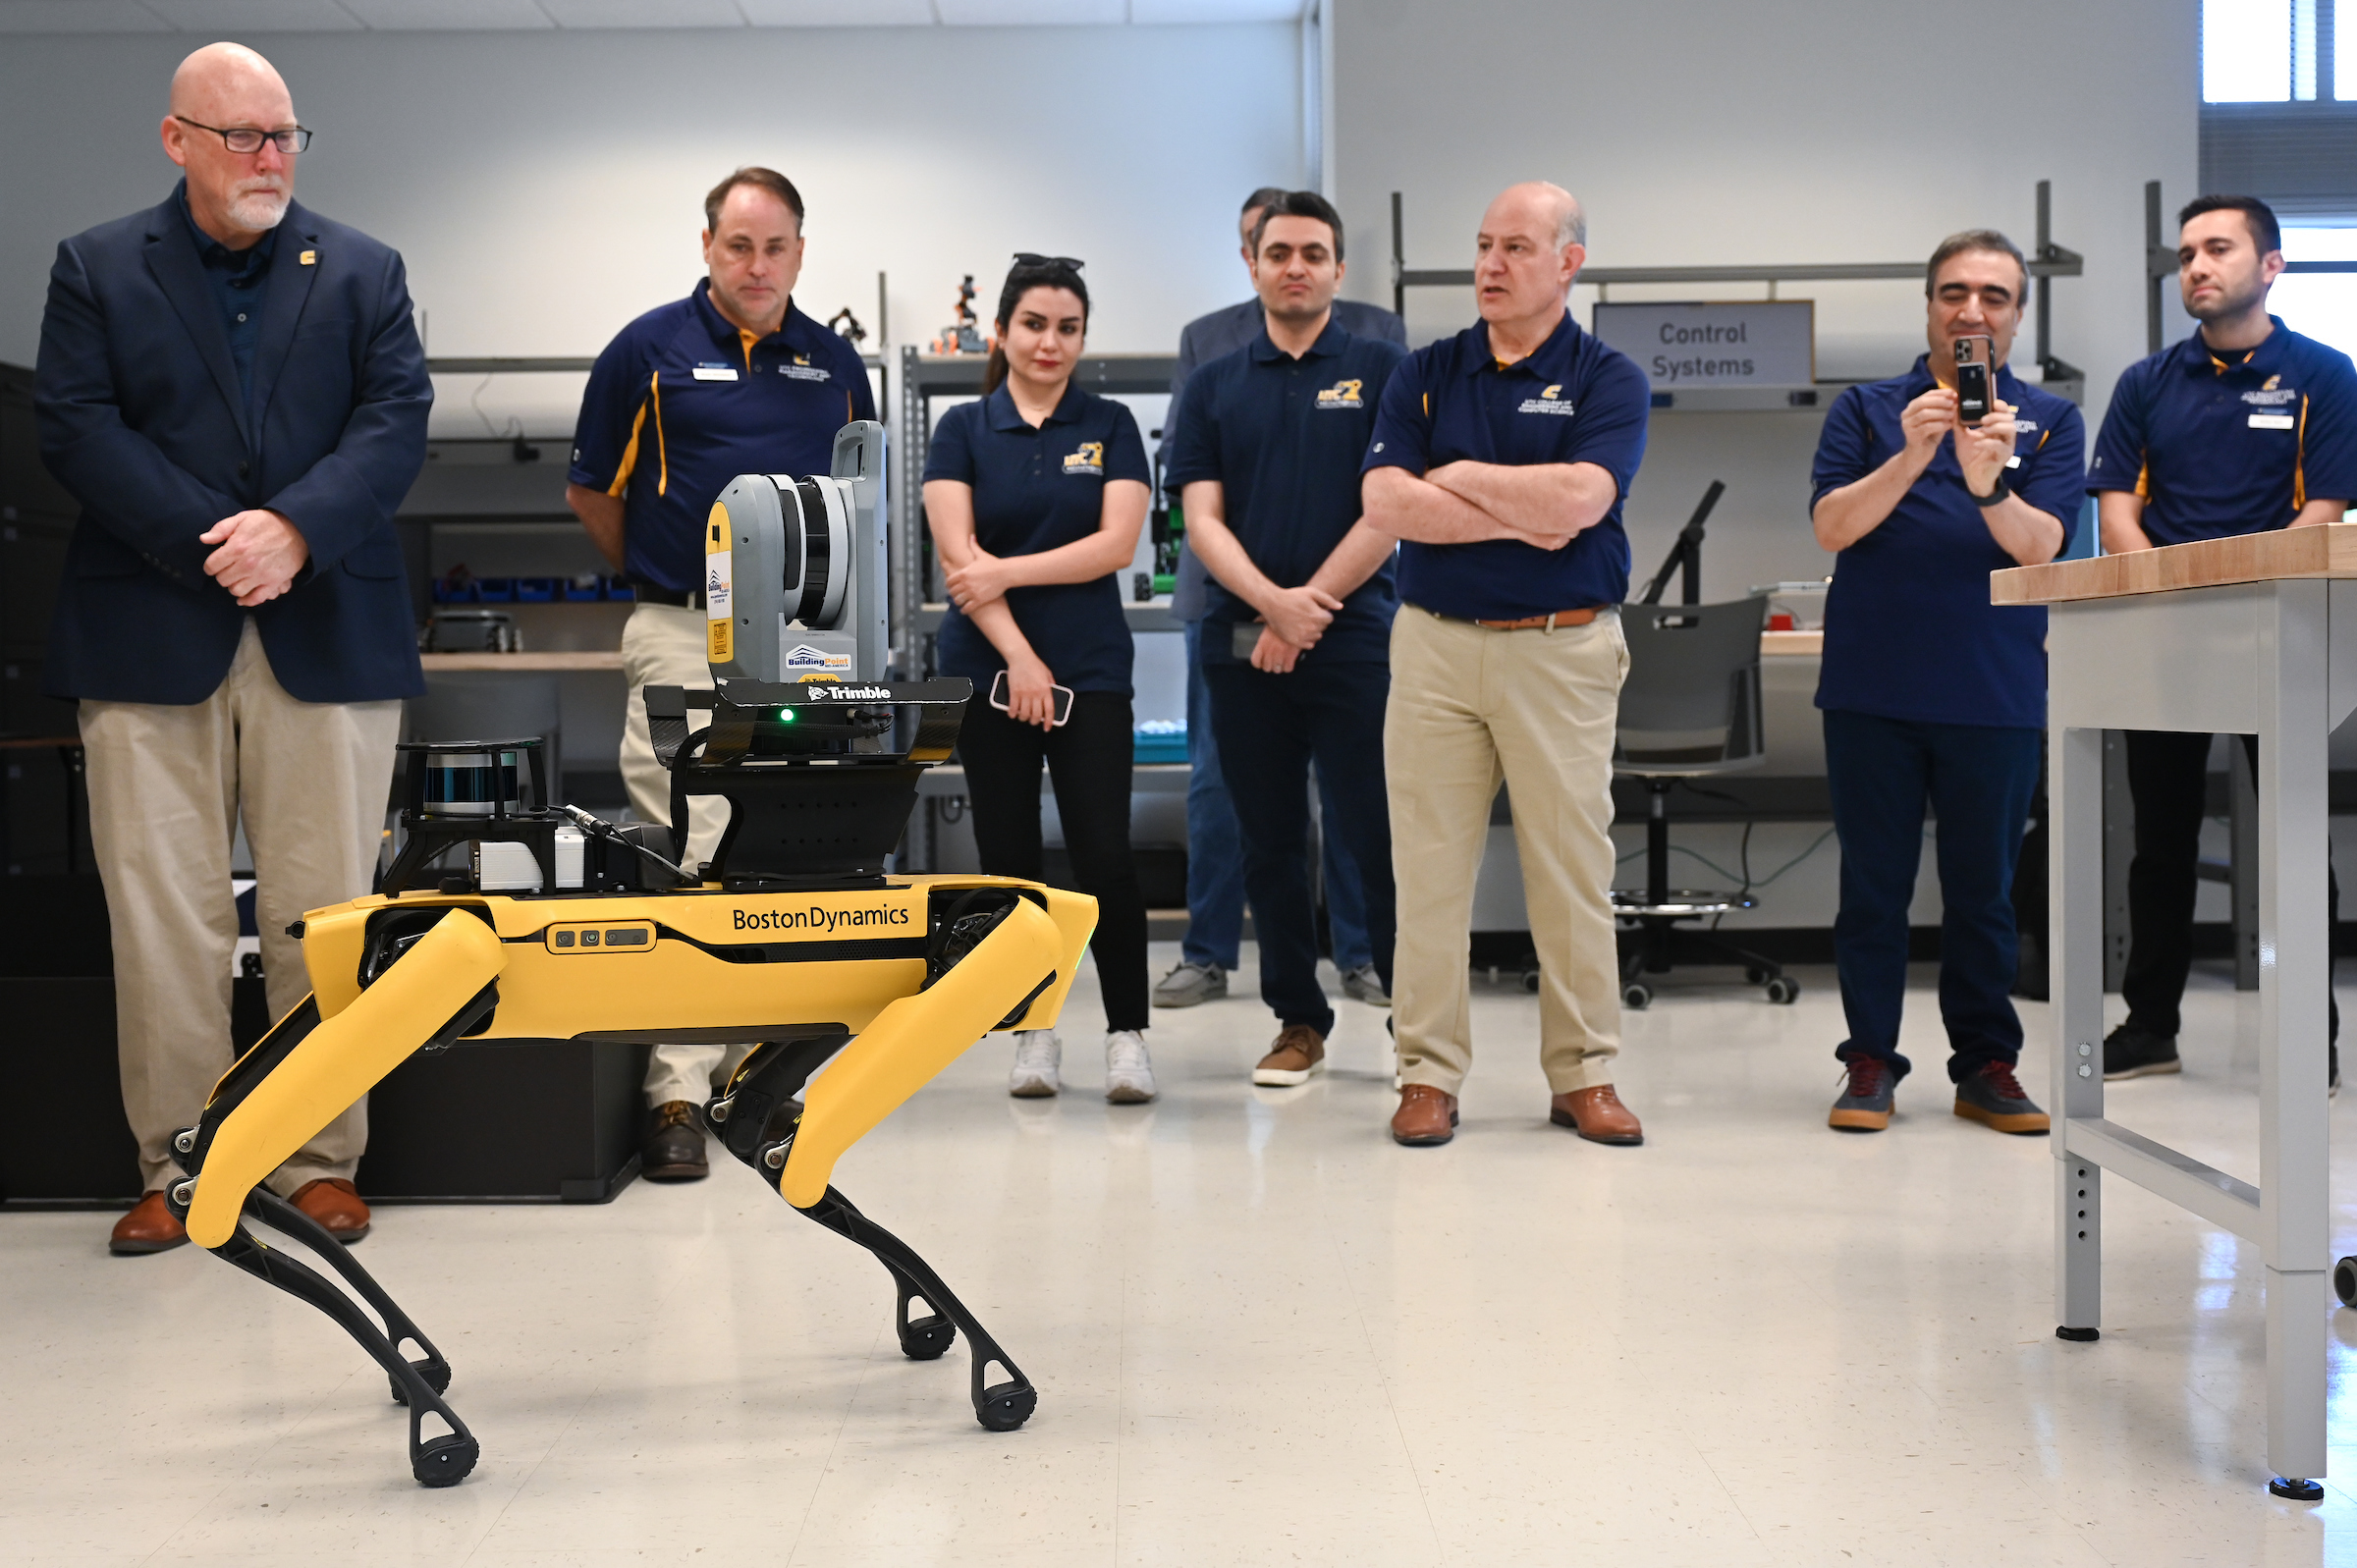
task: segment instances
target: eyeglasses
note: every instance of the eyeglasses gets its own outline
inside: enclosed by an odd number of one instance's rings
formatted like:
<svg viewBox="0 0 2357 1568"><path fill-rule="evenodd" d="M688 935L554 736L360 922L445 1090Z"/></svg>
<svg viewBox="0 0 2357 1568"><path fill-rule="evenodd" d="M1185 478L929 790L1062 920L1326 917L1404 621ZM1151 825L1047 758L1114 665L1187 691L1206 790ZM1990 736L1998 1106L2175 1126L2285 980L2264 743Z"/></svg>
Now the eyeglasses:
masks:
<svg viewBox="0 0 2357 1568"><path fill-rule="evenodd" d="M249 128L224 129L206 126L176 114L173 118L195 129L204 130L220 135L228 151L238 154L253 154L260 150L265 140L274 144L281 153L292 156L307 149L313 135L310 130L299 126L292 129L269 132Z"/></svg>
<svg viewBox="0 0 2357 1568"><path fill-rule="evenodd" d="M1065 268L1075 272L1081 270L1085 264L1081 259L1066 256L1052 256L1031 252L1016 252L1013 259L1017 266L1032 267L1049 266Z"/></svg>

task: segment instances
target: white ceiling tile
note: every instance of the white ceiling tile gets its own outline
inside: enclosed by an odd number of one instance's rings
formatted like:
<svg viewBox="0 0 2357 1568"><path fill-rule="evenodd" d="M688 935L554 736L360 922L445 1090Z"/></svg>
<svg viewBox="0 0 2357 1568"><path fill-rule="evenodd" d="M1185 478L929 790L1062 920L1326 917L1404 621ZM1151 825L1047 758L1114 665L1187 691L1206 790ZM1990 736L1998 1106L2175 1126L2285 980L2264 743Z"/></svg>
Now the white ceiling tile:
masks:
<svg viewBox="0 0 2357 1568"><path fill-rule="evenodd" d="M949 26L1107 25L1127 22L1128 0L934 0L942 22Z"/></svg>
<svg viewBox="0 0 2357 1568"><path fill-rule="evenodd" d="M147 6L179 31L207 33L219 36L277 31L359 31L361 25L354 15L334 0L144 0Z"/></svg>
<svg viewBox="0 0 2357 1568"><path fill-rule="evenodd" d="M541 6L562 28L635 28L742 27L746 23L734 0L540 0Z"/></svg>
<svg viewBox="0 0 2357 1568"><path fill-rule="evenodd" d="M365 26L374 30L529 30L553 28L556 25L534 0L340 0Z"/></svg>
<svg viewBox="0 0 2357 1568"><path fill-rule="evenodd" d="M0 33L101 33L167 30L167 25L153 13L132 0L0 0Z"/></svg>
<svg viewBox="0 0 2357 1568"><path fill-rule="evenodd" d="M1305 0L1129 0L1129 20L1140 25L1222 24L1298 21L1305 11Z"/></svg>
<svg viewBox="0 0 2357 1568"><path fill-rule="evenodd" d="M736 0L749 23L758 27L852 27L930 26L936 21L932 0Z"/></svg>

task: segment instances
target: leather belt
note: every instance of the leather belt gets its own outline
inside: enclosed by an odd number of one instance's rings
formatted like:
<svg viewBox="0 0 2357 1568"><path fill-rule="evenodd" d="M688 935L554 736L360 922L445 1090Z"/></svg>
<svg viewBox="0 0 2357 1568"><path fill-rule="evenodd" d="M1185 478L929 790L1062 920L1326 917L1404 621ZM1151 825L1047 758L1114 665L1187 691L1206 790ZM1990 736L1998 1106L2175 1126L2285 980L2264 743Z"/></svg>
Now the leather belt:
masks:
<svg viewBox="0 0 2357 1568"><path fill-rule="evenodd" d="M706 603L702 589L674 590L641 581L632 581L634 599L639 602L693 609L705 609Z"/></svg>
<svg viewBox="0 0 2357 1568"><path fill-rule="evenodd" d="M1544 628L1551 630L1559 626L1585 625L1595 621L1601 612L1601 608L1592 606L1514 620L1475 620L1472 623L1489 629L1511 630Z"/></svg>

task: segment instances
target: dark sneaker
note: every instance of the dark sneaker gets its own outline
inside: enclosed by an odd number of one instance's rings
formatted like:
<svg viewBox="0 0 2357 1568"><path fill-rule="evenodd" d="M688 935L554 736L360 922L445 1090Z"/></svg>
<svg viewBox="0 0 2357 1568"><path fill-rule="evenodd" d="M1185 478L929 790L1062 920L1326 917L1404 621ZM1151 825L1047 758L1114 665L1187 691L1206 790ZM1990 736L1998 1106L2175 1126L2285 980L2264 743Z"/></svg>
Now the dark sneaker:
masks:
<svg viewBox="0 0 2357 1568"><path fill-rule="evenodd" d="M1151 998L1153 1006L1172 1008L1197 1005L1209 1000L1223 999L1229 994L1227 971L1221 966L1181 962L1155 985Z"/></svg>
<svg viewBox="0 0 2357 1568"><path fill-rule="evenodd" d="M2104 1075L2107 1082L2182 1072L2175 1038L2158 1035L2124 1023L2111 1031L2104 1041Z"/></svg>
<svg viewBox="0 0 2357 1568"><path fill-rule="evenodd" d="M2032 1102L2019 1084L2010 1065L1991 1061L1956 1086L1954 1115L1981 1122L2001 1132L2019 1135L2044 1135L2051 1130L2050 1116Z"/></svg>
<svg viewBox="0 0 2357 1568"><path fill-rule="evenodd" d="M1886 1129L1892 1114L1896 1080L1881 1058L1862 1056L1844 1061L1846 1081L1829 1115L1829 1126L1837 1130L1872 1133Z"/></svg>

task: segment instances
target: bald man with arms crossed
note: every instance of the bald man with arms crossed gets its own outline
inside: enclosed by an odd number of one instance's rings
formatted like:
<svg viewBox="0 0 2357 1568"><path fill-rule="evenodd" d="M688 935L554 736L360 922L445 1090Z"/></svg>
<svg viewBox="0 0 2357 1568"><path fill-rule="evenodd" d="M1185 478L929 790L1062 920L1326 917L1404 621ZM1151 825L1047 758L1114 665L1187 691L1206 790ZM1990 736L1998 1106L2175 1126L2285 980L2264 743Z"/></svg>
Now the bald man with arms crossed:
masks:
<svg viewBox="0 0 2357 1568"><path fill-rule="evenodd" d="M44 673L49 695L80 700L93 844L112 923L122 1084L146 1194L111 1233L115 1254L163 1252L188 1240L162 1190L179 1177L168 1140L198 1117L212 1085L231 1062L231 966L238 931L229 861L241 819L252 853L270 1012L282 1017L309 992L299 942L285 932L303 912L369 892L386 810L403 698L423 690L394 513L422 465L431 392L399 254L292 201L298 158L309 141L279 74L253 50L219 42L191 54L175 73L160 141L187 178L159 205L63 241L51 276L36 372L35 416L44 463L79 503ZM351 1183L366 1131L364 1102L340 1114L268 1182L347 1243L366 1233L371 1217Z"/></svg>
<svg viewBox="0 0 2357 1568"><path fill-rule="evenodd" d="M1643 454L1651 392L1640 368L1576 326L1565 302L1585 256L1584 218L1574 197L1552 184L1510 187L1489 205L1477 238L1477 324L1419 351L1394 372L1384 394L1362 477L1364 523L1401 541L1385 742L1398 908L1416 912L1401 923L1396 946L1394 999L1401 1096L1391 1133L1403 1146L1446 1144L1453 1134L1458 1089L1471 1064L1468 933L1474 885L1500 782L1507 784L1541 980L1541 1054L1552 1094L1550 1121L1607 1145L1641 1144L1642 1126L1612 1086L1620 1013L1612 904L1611 762L1627 653L1617 617L1630 570L1620 510Z"/></svg>

